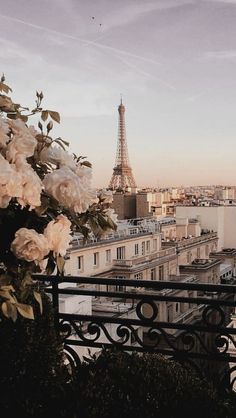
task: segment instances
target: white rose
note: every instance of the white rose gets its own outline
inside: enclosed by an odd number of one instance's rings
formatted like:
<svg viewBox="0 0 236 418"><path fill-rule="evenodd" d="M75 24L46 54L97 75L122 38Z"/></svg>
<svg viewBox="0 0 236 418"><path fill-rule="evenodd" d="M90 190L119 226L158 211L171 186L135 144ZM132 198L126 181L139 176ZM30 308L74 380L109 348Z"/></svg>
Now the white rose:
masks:
<svg viewBox="0 0 236 418"><path fill-rule="evenodd" d="M92 175L92 168L81 164L79 163L74 170L75 174L81 179L82 179L84 184L91 185Z"/></svg>
<svg viewBox="0 0 236 418"><path fill-rule="evenodd" d="M113 195L112 191L104 189L99 193L99 196L102 201L102 203L107 204L111 204L113 201Z"/></svg>
<svg viewBox="0 0 236 418"><path fill-rule="evenodd" d="M8 135L7 135L9 131L9 127L6 121L1 116L0 119L0 148L4 148L6 147L6 143L10 140L9 139Z"/></svg>
<svg viewBox="0 0 236 418"><path fill-rule="evenodd" d="M37 144L37 141L32 134L30 129L26 126L22 120L17 119L15 120L9 120L9 125L13 133L13 138L7 146L6 156L9 161L14 163L19 155L23 155L26 158L32 156L34 153L35 148Z"/></svg>
<svg viewBox="0 0 236 418"><path fill-rule="evenodd" d="M71 240L71 223L66 216L61 214L54 220L50 221L44 231L44 235L48 241L50 250L53 251L54 254L64 256Z"/></svg>
<svg viewBox="0 0 236 418"><path fill-rule="evenodd" d="M43 162L48 162L57 165L62 166L66 166L72 169L76 169L76 163L72 155L71 155L60 147L54 147L50 145L49 147L45 146L41 152L40 153L40 160Z"/></svg>
<svg viewBox="0 0 236 418"><path fill-rule="evenodd" d="M35 136L41 133L40 132L36 130L34 126L32 125L31 124L28 128L28 129L30 133L33 137L37 137Z"/></svg>
<svg viewBox="0 0 236 418"><path fill-rule="evenodd" d="M53 197L63 206L77 213L81 213L86 211L90 205L96 201L96 193L91 190L90 183L86 176L77 175L67 167L64 166L61 168L53 171L53 172L46 175L43 181L44 186L46 191Z"/></svg>
<svg viewBox="0 0 236 418"><path fill-rule="evenodd" d="M15 254L17 258L25 260L29 262L34 261L38 262L42 260L49 252L48 242L44 235L37 233L34 229L20 228L15 234L15 238L11 245L11 251Z"/></svg>
<svg viewBox="0 0 236 418"><path fill-rule="evenodd" d="M43 185L41 180L36 173L32 168L25 160L23 156L18 156L16 163L16 167L17 171L20 176L21 180L22 194L17 199L19 204L23 207L30 205L30 210L41 205L41 192L43 188Z"/></svg>
<svg viewBox="0 0 236 418"><path fill-rule="evenodd" d="M0 153L0 208L6 208L10 202L11 198L15 197L20 198L22 195L22 189L21 176L17 172L14 165L8 163Z"/></svg>

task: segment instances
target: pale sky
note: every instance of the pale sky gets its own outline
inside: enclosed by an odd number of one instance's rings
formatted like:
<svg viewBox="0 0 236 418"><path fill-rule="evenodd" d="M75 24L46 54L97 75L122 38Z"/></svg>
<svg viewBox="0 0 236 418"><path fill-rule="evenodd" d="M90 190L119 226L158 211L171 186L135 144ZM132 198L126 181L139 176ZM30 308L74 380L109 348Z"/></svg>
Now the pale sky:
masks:
<svg viewBox="0 0 236 418"><path fill-rule="evenodd" d="M0 0L0 72L4 72L8 82L14 90L13 98L25 105L33 105L35 90L43 90L46 99L44 104L45 108L60 111L61 123L54 132L70 142L70 151L87 157L92 162L94 171L94 187L108 186L115 160L117 136L118 107L121 92L126 109L126 127L130 162L138 187L153 186L208 184L236 184L236 0L52 0Z"/></svg>

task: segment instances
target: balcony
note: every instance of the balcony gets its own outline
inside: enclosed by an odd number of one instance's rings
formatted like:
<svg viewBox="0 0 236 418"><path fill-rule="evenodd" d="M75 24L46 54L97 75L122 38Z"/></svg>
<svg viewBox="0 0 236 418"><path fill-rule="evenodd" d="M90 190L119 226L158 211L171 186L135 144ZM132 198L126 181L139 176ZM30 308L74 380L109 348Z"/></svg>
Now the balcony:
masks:
<svg viewBox="0 0 236 418"><path fill-rule="evenodd" d="M113 260L113 266L131 267L148 262L156 260L163 259L164 262L166 257L176 256L176 252L175 248L168 248L170 249L165 249L157 252L141 256L134 257L130 259L126 259L122 260L116 259Z"/></svg>
<svg viewBox="0 0 236 418"><path fill-rule="evenodd" d="M183 362L189 362L193 363L201 376L212 372L217 373L217 384L221 387L226 386L232 389L234 382L230 377L236 366L236 328L230 327L230 316L234 311L235 307L236 285L226 285L200 284L191 276L169 281L158 281L85 277L65 277L60 281L55 277L50 277L39 275L34 277L43 284L51 281L51 285L44 290L51 295L55 311L55 324L64 337L65 349L69 359L76 364L81 348L90 347L97 352L104 347L113 347L130 352L134 351L150 353L159 353ZM88 314L82 313L60 313L59 298L63 295L95 296L96 308ZM177 303L185 307L185 311L173 318ZM116 309L113 301L118 298L122 304L123 310ZM64 288L58 286L62 283L70 285L75 283L78 287ZM109 301L109 309L106 309L106 301ZM97 309L99 299L101 309ZM205 371L203 364L207 365Z"/></svg>

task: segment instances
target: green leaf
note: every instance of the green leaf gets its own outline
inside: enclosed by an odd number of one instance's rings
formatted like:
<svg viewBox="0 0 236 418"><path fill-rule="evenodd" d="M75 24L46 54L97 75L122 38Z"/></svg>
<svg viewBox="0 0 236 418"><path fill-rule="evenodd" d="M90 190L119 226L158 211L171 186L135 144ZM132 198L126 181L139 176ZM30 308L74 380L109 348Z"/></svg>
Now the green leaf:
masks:
<svg viewBox="0 0 236 418"><path fill-rule="evenodd" d="M0 277L0 289L4 286L10 285L9 284L11 281L11 277L6 274L1 274Z"/></svg>
<svg viewBox="0 0 236 418"><path fill-rule="evenodd" d="M34 315L32 306L24 304L18 303L15 304L15 305L19 313L25 318L30 319L34 319Z"/></svg>
<svg viewBox="0 0 236 418"><path fill-rule="evenodd" d="M33 281L30 273L28 270L24 276L23 280L22 281L22 286L25 287L32 285Z"/></svg>
<svg viewBox="0 0 236 418"><path fill-rule="evenodd" d="M6 93L7 94L10 92L8 91L12 92L12 89L7 85L2 82L0 82L0 91L2 91Z"/></svg>
<svg viewBox="0 0 236 418"><path fill-rule="evenodd" d="M42 315L43 310L42 299L41 294L38 292L35 291L33 292L35 300L38 302L40 308L40 312Z"/></svg>
<svg viewBox="0 0 236 418"><path fill-rule="evenodd" d="M9 119L17 119L17 113L8 113L7 116Z"/></svg>
<svg viewBox="0 0 236 418"><path fill-rule="evenodd" d="M41 119L44 121L46 121L48 117L48 113L49 114L47 110L43 110L41 113Z"/></svg>
<svg viewBox="0 0 236 418"><path fill-rule="evenodd" d="M0 290L6 291L10 291L15 292L15 290L13 286L11 285L4 285L2 286L1 286Z"/></svg>
<svg viewBox="0 0 236 418"><path fill-rule="evenodd" d="M69 146L69 142L64 140L61 138L56 138L59 140L64 144L67 146Z"/></svg>
<svg viewBox="0 0 236 418"><path fill-rule="evenodd" d="M2 311L5 317L10 318L15 322L17 318L17 310L15 305L10 303L9 301L5 301L7 302L3 302L1 307L2 309Z"/></svg>
<svg viewBox="0 0 236 418"><path fill-rule="evenodd" d="M82 161L81 164L82 165L86 166L90 168L92 167L92 164L88 161Z"/></svg>
<svg viewBox="0 0 236 418"><path fill-rule="evenodd" d="M66 150L60 139L55 139L54 142L56 142L65 152Z"/></svg>
<svg viewBox="0 0 236 418"><path fill-rule="evenodd" d="M65 261L64 257L63 257L59 255L56 260L57 266L60 273L61 274L63 274L64 271Z"/></svg>
<svg viewBox="0 0 236 418"><path fill-rule="evenodd" d="M60 114L58 112L52 111L48 111L48 112L53 120L57 122L58 123L60 123Z"/></svg>
<svg viewBox="0 0 236 418"><path fill-rule="evenodd" d="M116 230L117 228L117 226L114 222L109 216L107 219L107 222L111 229Z"/></svg>
<svg viewBox="0 0 236 418"><path fill-rule="evenodd" d="M47 275L51 275L54 271L56 265L55 262L52 257L49 257L48 260L46 268L46 273Z"/></svg>
<svg viewBox="0 0 236 418"><path fill-rule="evenodd" d="M43 196L41 199L41 206L37 207L34 209L37 214L38 215L40 216L44 214L48 208L50 204L48 199Z"/></svg>
<svg viewBox="0 0 236 418"><path fill-rule="evenodd" d="M3 290L5 289L1 290L0 291L0 297L1 297L8 300L9 301L13 302L13 303L15 302L15 298L11 295L9 290Z"/></svg>
<svg viewBox="0 0 236 418"><path fill-rule="evenodd" d="M24 122L26 123L28 121L28 117L26 115L22 115L20 114L19 118Z"/></svg>
<svg viewBox="0 0 236 418"><path fill-rule="evenodd" d="M53 122L51 120L47 125L47 133L51 132L49 131L52 130L53 126Z"/></svg>
<svg viewBox="0 0 236 418"><path fill-rule="evenodd" d="M42 125L40 121L39 120L38 125L39 129L42 131L43 126Z"/></svg>

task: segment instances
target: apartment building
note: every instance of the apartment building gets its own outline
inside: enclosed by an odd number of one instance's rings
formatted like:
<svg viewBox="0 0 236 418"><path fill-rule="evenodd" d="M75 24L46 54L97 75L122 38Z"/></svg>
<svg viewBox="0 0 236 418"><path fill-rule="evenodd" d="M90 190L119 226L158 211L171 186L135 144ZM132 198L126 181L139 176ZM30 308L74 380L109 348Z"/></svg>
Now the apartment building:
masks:
<svg viewBox="0 0 236 418"><path fill-rule="evenodd" d="M160 225L155 219L147 219L135 222L137 223L127 221L120 224L117 232L110 235L103 240L92 240L85 245L79 237L74 239L68 252L69 258L66 263L66 274L85 276L98 276L139 279L162 280L167 280L169 276L178 274L176 251L172 248L162 249Z"/></svg>
<svg viewBox="0 0 236 418"><path fill-rule="evenodd" d="M214 206L176 206L176 218L193 218L197 219L200 223L202 228L205 229L211 230L217 233L219 239L218 242L218 246L217 250L220 251L224 248L236 248L236 206L229 205L225 206L219 205Z"/></svg>
<svg viewBox="0 0 236 418"><path fill-rule="evenodd" d="M179 276L181 266L191 265L196 260L209 260L210 253L213 259L218 247L218 238L216 232L210 232L206 230L202 231L199 221L192 219L186 219L164 218L160 220L148 218L123 221L118 224L118 230L101 240L91 239L85 246L81 237L75 237L68 252L69 257L66 263L66 274L74 276L85 276L123 278L128 278L140 280L167 280L172 276ZM220 279L219 269L215 267L213 262L207 264L210 271L215 283ZM191 268L199 273L199 264L194 263ZM222 260L216 265L221 265ZM206 277L202 277L203 282Z"/></svg>

